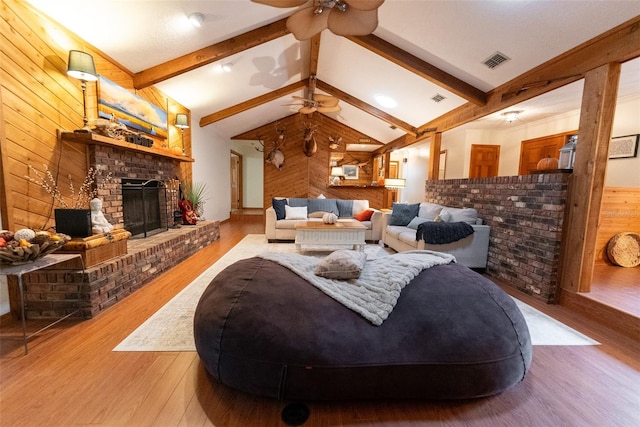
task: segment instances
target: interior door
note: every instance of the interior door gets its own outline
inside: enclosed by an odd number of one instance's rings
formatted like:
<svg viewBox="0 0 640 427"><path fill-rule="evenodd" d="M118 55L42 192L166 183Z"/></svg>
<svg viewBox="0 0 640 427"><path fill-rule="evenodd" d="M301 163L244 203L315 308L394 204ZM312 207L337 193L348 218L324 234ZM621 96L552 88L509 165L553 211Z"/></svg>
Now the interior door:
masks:
<svg viewBox="0 0 640 427"><path fill-rule="evenodd" d="M231 210L242 208L240 197L240 158L232 153L230 160L230 172L231 194Z"/></svg>
<svg viewBox="0 0 640 427"><path fill-rule="evenodd" d="M559 149L565 145L566 139L566 135L564 134L545 137L522 141L521 146L521 151L519 169L519 175L529 175L532 171L537 169L537 163L542 159L548 157L559 158Z"/></svg>
<svg viewBox="0 0 640 427"><path fill-rule="evenodd" d="M472 144L471 149L469 176L471 178L490 177L494 177L498 175L498 171L500 151L500 145L484 145Z"/></svg>

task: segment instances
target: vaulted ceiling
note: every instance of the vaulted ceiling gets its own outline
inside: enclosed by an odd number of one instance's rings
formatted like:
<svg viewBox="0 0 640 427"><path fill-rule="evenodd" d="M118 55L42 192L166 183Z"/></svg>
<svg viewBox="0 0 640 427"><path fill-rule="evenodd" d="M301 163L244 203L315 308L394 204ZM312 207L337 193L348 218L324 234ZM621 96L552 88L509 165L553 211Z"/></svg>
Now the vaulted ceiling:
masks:
<svg viewBox="0 0 640 427"><path fill-rule="evenodd" d="M209 126L222 138L233 138L265 124L296 113L299 107L291 96L307 97L310 76L317 76L316 92L340 97L342 111L325 114L344 124L385 144L410 136L413 140L428 131L430 122L468 103L483 105L489 92L522 74L640 14L640 1L446 1L386 0L379 10L379 26L371 36L341 37L326 30L310 40L299 41L286 30L285 21L297 8L276 8L244 0L214 1L28 0L32 4L134 73L135 87L142 88L152 84L192 111L192 125ZM566 85L553 95L527 101L515 109L523 110L520 120L533 121L548 115L579 108L581 87L577 77L568 71ZM620 96L640 96L640 61L635 60L624 69ZM498 53L510 59L492 69L483 63ZM193 12L203 13L204 20L200 28L193 27L186 18ZM493 126L501 112L497 111L479 122L479 126ZM397 106L382 106L376 100L376 95L384 95L396 101ZM230 72L223 71L223 65L230 65Z"/></svg>

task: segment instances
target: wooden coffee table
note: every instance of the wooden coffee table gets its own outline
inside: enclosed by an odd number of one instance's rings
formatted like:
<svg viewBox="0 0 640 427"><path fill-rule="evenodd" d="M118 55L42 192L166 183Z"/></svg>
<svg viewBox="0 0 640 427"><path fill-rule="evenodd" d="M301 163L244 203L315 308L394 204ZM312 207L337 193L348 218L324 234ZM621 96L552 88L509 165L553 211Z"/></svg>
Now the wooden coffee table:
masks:
<svg viewBox="0 0 640 427"><path fill-rule="evenodd" d="M344 221L333 224L326 224L322 222L307 221L295 225L296 231L295 245L297 250L300 251L302 245L328 246L343 245L352 245L354 250L364 251L366 226L362 225L357 221Z"/></svg>

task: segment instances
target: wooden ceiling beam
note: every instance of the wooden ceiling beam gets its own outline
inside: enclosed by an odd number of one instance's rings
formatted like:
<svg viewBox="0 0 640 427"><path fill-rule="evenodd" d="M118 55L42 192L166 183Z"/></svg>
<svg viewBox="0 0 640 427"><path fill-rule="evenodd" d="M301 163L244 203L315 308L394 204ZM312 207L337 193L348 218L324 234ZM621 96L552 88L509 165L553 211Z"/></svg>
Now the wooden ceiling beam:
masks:
<svg viewBox="0 0 640 427"><path fill-rule="evenodd" d="M417 129L413 126L367 103L320 80L317 80L316 85L318 89L322 90L359 109L388 123L414 136L417 134Z"/></svg>
<svg viewBox="0 0 640 427"><path fill-rule="evenodd" d="M479 89L457 78L386 41L372 34L365 36L345 36L350 40L355 43L417 75L459 96L476 105L485 105L487 98L487 94Z"/></svg>
<svg viewBox="0 0 640 427"><path fill-rule="evenodd" d="M291 33L286 29L286 18L285 18L247 32L218 43L198 50L147 69L134 74L133 79L134 87L139 90L176 76L230 56Z"/></svg>
<svg viewBox="0 0 640 427"><path fill-rule="evenodd" d="M243 102L222 110L202 117L199 122L200 128L216 122L259 106L265 103L269 102L287 95L307 86L309 82L308 78L291 84L268 93Z"/></svg>

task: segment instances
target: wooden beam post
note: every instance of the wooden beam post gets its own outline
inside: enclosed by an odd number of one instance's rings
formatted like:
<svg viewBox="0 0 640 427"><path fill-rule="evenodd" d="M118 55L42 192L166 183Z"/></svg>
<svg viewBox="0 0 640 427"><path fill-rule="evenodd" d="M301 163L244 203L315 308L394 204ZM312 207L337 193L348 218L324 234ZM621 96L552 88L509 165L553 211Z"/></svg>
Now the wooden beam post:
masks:
<svg viewBox="0 0 640 427"><path fill-rule="evenodd" d="M561 287L572 292L589 292L592 278L596 243L609 147L615 110L621 64L610 62L586 73L582 102L575 162L568 192L567 219L567 233L561 249Z"/></svg>
<svg viewBox="0 0 640 427"><path fill-rule="evenodd" d="M439 167L441 146L442 132L437 132L430 135L430 152L428 174L428 179L434 180L438 179L439 175Z"/></svg>

